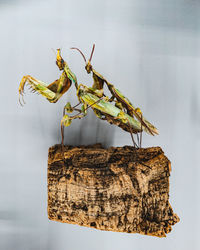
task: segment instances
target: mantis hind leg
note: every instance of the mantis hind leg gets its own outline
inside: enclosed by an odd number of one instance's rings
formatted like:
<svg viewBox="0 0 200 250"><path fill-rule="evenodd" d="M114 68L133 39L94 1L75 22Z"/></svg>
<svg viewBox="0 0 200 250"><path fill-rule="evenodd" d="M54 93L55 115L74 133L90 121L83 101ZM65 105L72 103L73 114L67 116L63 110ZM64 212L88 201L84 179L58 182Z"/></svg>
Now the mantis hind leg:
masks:
<svg viewBox="0 0 200 250"><path fill-rule="evenodd" d="M140 135L138 139L139 146L141 149L142 145L142 139L143 125L143 115L140 109L138 108L135 109L137 113L140 117L141 121L141 126ZM138 133L137 136L138 138Z"/></svg>
<svg viewBox="0 0 200 250"><path fill-rule="evenodd" d="M127 123L129 127L129 130L133 144L135 148L138 148L138 146L134 139L132 129L130 124L127 118Z"/></svg>

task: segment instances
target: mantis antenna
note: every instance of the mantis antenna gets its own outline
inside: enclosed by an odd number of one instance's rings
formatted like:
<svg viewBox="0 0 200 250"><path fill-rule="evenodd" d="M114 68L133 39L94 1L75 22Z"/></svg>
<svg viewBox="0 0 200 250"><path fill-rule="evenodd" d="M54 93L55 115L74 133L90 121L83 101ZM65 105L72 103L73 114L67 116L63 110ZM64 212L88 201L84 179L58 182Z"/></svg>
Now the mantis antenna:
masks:
<svg viewBox="0 0 200 250"><path fill-rule="evenodd" d="M89 61L90 63L91 61L95 47L95 44L93 44L92 52L91 53Z"/></svg>
<svg viewBox="0 0 200 250"><path fill-rule="evenodd" d="M70 48L72 49L76 49L78 52L79 50L79 52L82 56L86 64L87 64L87 62L86 58L81 50L75 47ZM93 46L90 57L89 62L91 62L95 47L95 44L93 44Z"/></svg>
<svg viewBox="0 0 200 250"><path fill-rule="evenodd" d="M86 63L87 63L86 59L82 51L79 49L75 47L70 48L73 49L75 49L79 51L83 58L85 62Z"/></svg>

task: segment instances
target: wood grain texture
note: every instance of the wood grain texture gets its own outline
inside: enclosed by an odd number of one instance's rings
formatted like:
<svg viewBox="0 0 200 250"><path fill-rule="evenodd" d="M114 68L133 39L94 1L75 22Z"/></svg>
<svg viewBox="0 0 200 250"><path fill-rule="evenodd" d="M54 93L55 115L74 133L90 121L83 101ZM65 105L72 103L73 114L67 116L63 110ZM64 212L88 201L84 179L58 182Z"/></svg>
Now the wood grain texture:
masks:
<svg viewBox="0 0 200 250"><path fill-rule="evenodd" d="M49 149L48 168L48 215L49 219L61 222L71 223L103 230L132 233L137 233L161 237L165 237L171 230L171 226L179 221L178 215L174 214L171 206L169 202L169 179L171 167L170 162L164 154L161 148L157 147L136 149L130 146L118 147L113 147L105 149L99 144L91 146L82 146L78 147L64 146L64 154L61 149L61 145L55 145Z"/></svg>

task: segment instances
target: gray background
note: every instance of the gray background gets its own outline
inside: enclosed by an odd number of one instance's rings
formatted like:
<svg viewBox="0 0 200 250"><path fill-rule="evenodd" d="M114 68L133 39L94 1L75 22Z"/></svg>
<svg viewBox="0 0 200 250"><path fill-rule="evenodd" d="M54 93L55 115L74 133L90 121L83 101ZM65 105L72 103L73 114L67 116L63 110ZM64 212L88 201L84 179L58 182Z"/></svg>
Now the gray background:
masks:
<svg viewBox="0 0 200 250"><path fill-rule="evenodd" d="M193 250L200 249L199 230L200 217L199 212L199 199L200 181L198 154L200 147L200 86L200 62L199 58L200 48L200 1L190 0L100 0L63 0L59 1L53 0L46 1L0 0L0 7L0 77L1 81L0 102L0 136L1 140L0 157L0 250L12 249L85 250L102 249L106 250L139 249L163 250L168 249ZM105 232L92 229L49 221L47 217L47 155L49 147L60 142L60 121L64 104L68 101L77 104L74 85L56 104L51 104L40 96L31 94L26 90L26 105L22 108L18 102L18 86L23 75L29 74L49 83L58 78L60 73L55 64L55 56L51 49L62 48L62 54L78 78L79 82L91 86L92 78L84 72L84 62L78 53L68 48L76 46L83 50L88 58L93 43L97 44L93 59L93 66L132 100L133 104L140 107L147 118L158 127L160 135L155 137L144 136L143 146L161 146L172 163L172 170L170 180L170 201L176 213L180 216L181 220L167 237L162 239L132 234ZM129 134L96 118L90 111L88 116L81 121L76 120L71 127L65 130L65 143L74 145L101 142L106 146L120 146L132 143Z"/></svg>

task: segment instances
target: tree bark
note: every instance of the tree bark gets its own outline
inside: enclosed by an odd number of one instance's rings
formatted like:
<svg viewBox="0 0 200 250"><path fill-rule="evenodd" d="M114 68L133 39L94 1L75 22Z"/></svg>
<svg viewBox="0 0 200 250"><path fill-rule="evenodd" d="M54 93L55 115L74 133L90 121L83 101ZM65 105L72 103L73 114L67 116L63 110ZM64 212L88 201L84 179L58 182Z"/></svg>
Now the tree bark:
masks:
<svg viewBox="0 0 200 250"><path fill-rule="evenodd" d="M62 151L61 145L56 145L49 148L48 171L48 216L50 220L81 225L103 230L132 233L137 233L161 237L165 237L171 230L171 226L178 222L180 218L173 211L169 201L169 179L171 168L170 162L164 154L160 147L144 148L136 149L130 146L104 148L99 144L91 146L81 146L77 147L69 146L64 146Z"/></svg>

